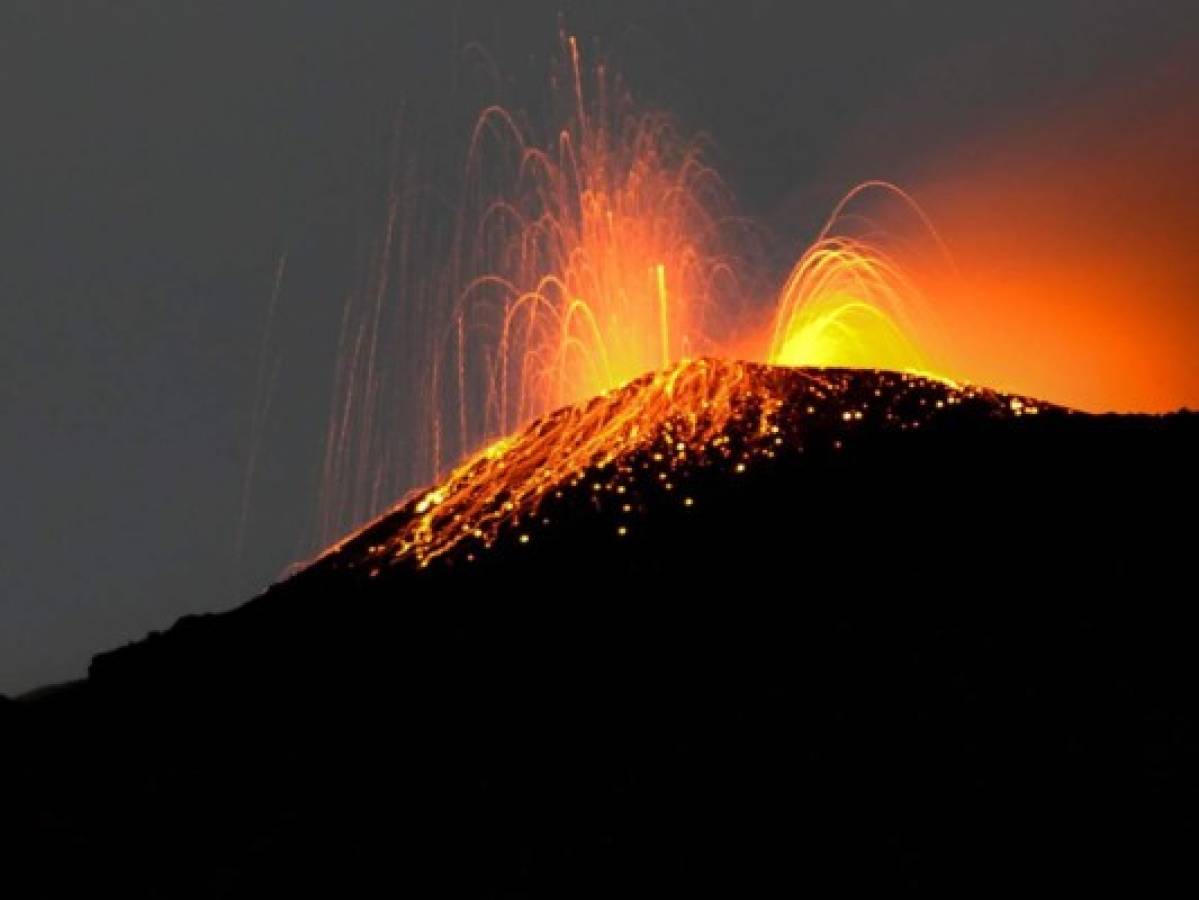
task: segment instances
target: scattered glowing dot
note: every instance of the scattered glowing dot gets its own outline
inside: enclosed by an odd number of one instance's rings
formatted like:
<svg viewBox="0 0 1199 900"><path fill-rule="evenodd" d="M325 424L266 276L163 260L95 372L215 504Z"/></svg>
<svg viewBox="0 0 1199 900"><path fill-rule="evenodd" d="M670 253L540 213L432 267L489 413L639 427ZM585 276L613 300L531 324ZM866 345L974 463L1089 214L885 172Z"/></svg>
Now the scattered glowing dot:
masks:
<svg viewBox="0 0 1199 900"><path fill-rule="evenodd" d="M527 534L521 534L519 539L522 544L527 544L531 537Z"/></svg>

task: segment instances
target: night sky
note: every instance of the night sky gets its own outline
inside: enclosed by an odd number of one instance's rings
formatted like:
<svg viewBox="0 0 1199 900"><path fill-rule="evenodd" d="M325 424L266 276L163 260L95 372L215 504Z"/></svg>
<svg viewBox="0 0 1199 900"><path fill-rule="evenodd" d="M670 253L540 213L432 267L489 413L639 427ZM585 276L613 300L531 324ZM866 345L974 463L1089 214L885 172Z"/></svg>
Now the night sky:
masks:
<svg viewBox="0 0 1199 900"><path fill-rule="evenodd" d="M990 4L954 2L505 3L327 2L13 2L0 9L0 225L3 259L0 269L0 482L6 515L0 530L0 692L12 694L82 674L92 654L168 626L182 614L225 609L251 596L315 548L316 489L343 299L357 282L387 180L390 129L399 109L415 110L423 132L410 150L454 164L479 99L463 69L462 48L477 40L511 81L509 95L536 110L562 11L569 30L621 60L636 92L715 140L718 166L744 207L797 247L811 237L838 196L863 178L932 184L940 165L961 168L981 146L1112 94L1134 98L1168 63L1190 89L1189 49L1199 46L1199 9L1193 0L1024 0ZM259 368L265 358L272 388L260 432L252 428ZM272 326L266 329L275 273L282 257L287 261ZM244 493L247 459L256 436L260 454L256 476ZM244 543L236 540L244 500L248 511Z"/></svg>

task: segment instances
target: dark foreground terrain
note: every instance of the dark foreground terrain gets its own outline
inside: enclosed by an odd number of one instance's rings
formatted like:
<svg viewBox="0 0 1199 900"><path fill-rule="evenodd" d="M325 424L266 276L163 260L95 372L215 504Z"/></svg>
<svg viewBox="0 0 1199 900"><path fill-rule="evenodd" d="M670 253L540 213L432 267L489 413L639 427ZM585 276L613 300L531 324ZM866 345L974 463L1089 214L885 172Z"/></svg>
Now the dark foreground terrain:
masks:
<svg viewBox="0 0 1199 900"><path fill-rule="evenodd" d="M618 533L618 508L585 493L602 491L586 481L560 501L553 525L524 544L509 534L474 561L371 569L354 561L395 525L387 519L321 562L230 614L186 619L138 644L95 658L87 681L27 700L1 702L5 878L36 877L43 896L70 886L99 896L273 895L287 891L425 896L775 896L911 888L969 896L990 890L1194 888L1194 851L1199 833L1199 683L1194 622L1198 417L1092 417L1053 409L1017 416L1000 396L936 408L942 389L856 375L801 424L805 450L761 457L735 476L720 466L675 469L673 489L693 503L642 500L632 526ZM898 428L882 416L844 423L837 409L903 389L920 428Z"/></svg>

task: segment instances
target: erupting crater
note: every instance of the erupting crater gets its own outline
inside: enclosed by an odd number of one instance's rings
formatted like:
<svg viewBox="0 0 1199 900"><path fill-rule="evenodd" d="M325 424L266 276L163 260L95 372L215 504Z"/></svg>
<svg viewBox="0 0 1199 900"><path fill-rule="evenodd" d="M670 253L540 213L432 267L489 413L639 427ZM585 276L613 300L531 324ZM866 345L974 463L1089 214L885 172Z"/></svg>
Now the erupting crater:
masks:
<svg viewBox="0 0 1199 900"><path fill-rule="evenodd" d="M845 368L793 368L711 358L684 361L583 402L559 409L474 454L437 485L413 493L378 520L330 548L320 559L326 565L360 571L373 578L389 567L472 564L497 547L519 548L540 541L562 521L592 514L606 520L611 538L626 538L654 510L668 505L687 509L703 502L703 485L712 475L734 479L761 465L796 465L809 458L842 452L861 436L931 428L950 420L1005 419L1029 416L1067 416L1072 411L1028 398L909 373Z"/></svg>

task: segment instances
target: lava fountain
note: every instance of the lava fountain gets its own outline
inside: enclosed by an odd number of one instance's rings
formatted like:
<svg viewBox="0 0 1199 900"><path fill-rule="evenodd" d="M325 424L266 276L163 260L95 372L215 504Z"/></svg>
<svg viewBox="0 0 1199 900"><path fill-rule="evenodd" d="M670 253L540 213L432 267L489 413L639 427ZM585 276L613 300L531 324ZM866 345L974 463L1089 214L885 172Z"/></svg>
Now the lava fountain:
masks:
<svg viewBox="0 0 1199 900"><path fill-rule="evenodd" d="M731 334L748 291L739 273L747 223L735 216L729 191L705 159L703 140L683 137L667 114L642 111L602 65L590 73L581 66L576 39L563 37L565 64L555 77L568 85L561 126L545 145L534 145L513 114L496 105L482 112L471 139L453 268L461 285L437 377L452 380L457 422L438 424L458 428L458 443L465 447L510 431L553 409L600 394L645 373L695 355L722 353L722 338Z"/></svg>
<svg viewBox="0 0 1199 900"><path fill-rule="evenodd" d="M943 377L944 368L927 346L930 333L935 330L917 277L905 269L899 253L888 249L886 229L874 228L862 237L841 230L850 203L869 191L895 198L952 267L948 253L926 215L905 191L887 182L873 181L859 184L838 203L816 239L796 262L779 295L766 360L777 365L825 367L878 368Z"/></svg>

